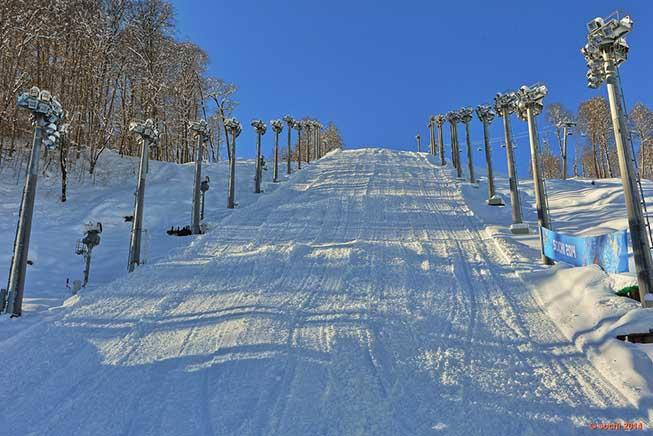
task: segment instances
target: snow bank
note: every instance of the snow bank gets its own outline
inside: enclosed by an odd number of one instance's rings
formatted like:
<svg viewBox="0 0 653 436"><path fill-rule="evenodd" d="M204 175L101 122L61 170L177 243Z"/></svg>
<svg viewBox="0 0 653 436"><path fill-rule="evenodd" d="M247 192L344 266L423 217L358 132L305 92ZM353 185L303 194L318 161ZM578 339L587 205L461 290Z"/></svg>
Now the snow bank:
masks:
<svg viewBox="0 0 653 436"><path fill-rule="evenodd" d="M597 370L616 387L635 405L653 410L653 346L646 344L633 344L617 340L615 336L628 333L647 333L653 326L653 309L642 309L638 302L615 295L615 291L627 285L636 283L632 250L629 251L630 273L608 275L596 266L572 268L560 263L552 268L539 265L540 246L534 202L532 180L524 177L520 182L520 195L524 220L531 228L530 235L512 235L508 229L511 219L509 187L506 177L497 176L495 184L497 191L506 201L506 207L493 207L486 205L487 193L487 178L482 178L478 186L462 183L462 189L469 208L486 224L486 229L525 285L529 287L538 302L565 336L588 357ZM621 181L616 179L598 181L572 179L568 180L547 180L547 186L550 214L554 230L576 235L588 236L626 228L627 224ZM653 186L650 181L644 181L644 192L649 204L653 204Z"/></svg>

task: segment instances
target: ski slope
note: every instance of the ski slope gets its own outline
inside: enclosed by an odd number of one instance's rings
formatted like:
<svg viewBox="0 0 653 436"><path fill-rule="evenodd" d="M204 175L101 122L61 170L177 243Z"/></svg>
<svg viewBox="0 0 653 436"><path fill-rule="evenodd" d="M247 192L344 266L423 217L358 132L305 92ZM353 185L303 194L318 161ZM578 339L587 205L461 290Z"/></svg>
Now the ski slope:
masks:
<svg viewBox="0 0 653 436"><path fill-rule="evenodd" d="M585 433L592 422L649 421L647 411L634 408L557 329L516 275L478 217L466 206L460 183L422 154L373 149L335 152L307 167L275 190L209 224L212 230L176 252L103 286L68 299L64 306L1 343L0 363L4 377L0 387L0 434L23 435L558 435Z"/></svg>

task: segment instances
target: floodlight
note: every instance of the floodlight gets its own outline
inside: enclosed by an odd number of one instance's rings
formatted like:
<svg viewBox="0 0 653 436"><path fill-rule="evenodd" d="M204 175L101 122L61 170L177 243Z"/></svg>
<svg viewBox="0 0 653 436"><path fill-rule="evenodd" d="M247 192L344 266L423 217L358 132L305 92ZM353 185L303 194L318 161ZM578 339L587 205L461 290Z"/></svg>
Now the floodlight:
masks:
<svg viewBox="0 0 653 436"><path fill-rule="evenodd" d="M457 111L449 111L445 116L446 119L449 123L454 124L460 121L460 117Z"/></svg>
<svg viewBox="0 0 653 436"><path fill-rule="evenodd" d="M587 28L589 32L593 32L597 30L603 26L604 24L604 20L600 17L596 17L587 24Z"/></svg>
<svg viewBox="0 0 653 436"><path fill-rule="evenodd" d="M445 116L440 114L435 117L435 121L438 127L441 128L445 121Z"/></svg>
<svg viewBox="0 0 653 436"><path fill-rule="evenodd" d="M470 122L472 119L473 109L468 107L459 110L458 112L460 120L461 121L466 124Z"/></svg>
<svg viewBox="0 0 653 436"><path fill-rule="evenodd" d="M510 91L505 93L497 93L495 97L495 109L496 113L502 116L508 115L514 112L516 108L517 102L517 97L515 92Z"/></svg>
<svg viewBox="0 0 653 436"><path fill-rule="evenodd" d="M475 110L477 117L481 122L491 124L495 117L495 113L491 106L487 105L478 105Z"/></svg>
<svg viewBox="0 0 653 436"><path fill-rule="evenodd" d="M591 21L587 26L588 30L587 43L581 50L581 52L587 61L588 71L587 76L589 88L596 88L605 80L607 75L605 62L612 63L615 67L624 62L627 58L629 47L625 39L625 35L632 30L633 21L628 15L620 18L614 15L605 19L598 17Z"/></svg>
<svg viewBox="0 0 653 436"><path fill-rule="evenodd" d="M50 102L52 97L49 91L45 90L41 90L38 99L45 102Z"/></svg>
<svg viewBox="0 0 653 436"><path fill-rule="evenodd" d="M251 122L251 126L255 129L257 133L262 135L265 134L267 126L266 125L263 121L256 119Z"/></svg>
<svg viewBox="0 0 653 436"><path fill-rule="evenodd" d="M275 133L280 133L283 129L283 121L278 119L277 119L269 121L272 128Z"/></svg>

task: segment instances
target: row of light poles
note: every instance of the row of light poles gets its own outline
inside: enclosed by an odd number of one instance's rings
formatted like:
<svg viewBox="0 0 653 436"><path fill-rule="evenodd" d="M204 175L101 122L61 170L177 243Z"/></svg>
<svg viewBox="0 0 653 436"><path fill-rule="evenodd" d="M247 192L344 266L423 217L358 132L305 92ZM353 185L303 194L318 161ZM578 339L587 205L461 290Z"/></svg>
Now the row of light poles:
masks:
<svg viewBox="0 0 653 436"><path fill-rule="evenodd" d="M27 92L20 94L17 99L17 106L30 111L34 128L34 136L21 203L7 288L0 290L0 311L15 317L21 316L29 247L37 184L41 146L53 149L57 146L61 135L68 127L63 123L64 111L60 102L46 90L33 87ZM141 122L131 122L129 130L140 138L142 143L129 246L128 271L131 272L144 261L141 256L146 178L148 171L150 149L158 144L159 133L152 119ZM309 135L306 160L310 162L311 146L314 158L321 158L325 149L321 136L322 125L314 120L298 121L287 115L281 120L274 120L270 123L275 134L273 182L279 182L278 172L279 136L286 122L288 129L287 174L291 174L291 130L295 129L298 134L298 144L301 144L301 131L306 130ZM200 234L204 205L203 197L208 188L208 178L202 181L202 151L211 136L205 119L188 123L189 129L196 138L194 185L192 203L191 234ZM230 154L227 207L235 208L235 160L236 139L242 131L242 124L236 118L227 118L223 123L232 140L228 143ZM84 285L87 281L90 268L90 256L92 248L99 244L101 227L99 223L88 228L86 237L76 248L76 253L86 255L86 264L84 274ZM255 183L255 193L261 193L263 162L261 152L261 137L266 133L266 124L259 120L255 120L251 123L257 133L257 153ZM298 168L301 168L301 147L298 145Z"/></svg>
<svg viewBox="0 0 653 436"><path fill-rule="evenodd" d="M614 14L606 18L597 17L587 25L588 33L587 42L581 51L587 62L587 78L589 88L598 88L604 81L607 86L612 122L622 181L641 301L644 307L653 306L653 258L651 254L650 225L642 209L645 205L641 185L635 171L636 164L629 141L625 111L617 67L626 60L629 48L624 36L633 29L631 17ZM514 113L528 125L531 160L538 223L542 242L542 228L550 228L551 224L547 204L545 187L539 160L539 141L536 118L542 111L544 98L547 94L547 87L541 84L523 86L516 91L497 93L494 99L494 106L480 105L475 110L478 119L483 123L486 161L488 169L488 205L499 205L503 203L496 194L494 185L488 127L497 114L503 121L512 211L511 233L528 233L528 226L523 223L520 205L518 183L510 125L510 115ZM474 184L474 176L469 131L471 111L468 107L445 115L431 116L428 122L431 137L429 150L432 155L436 154L434 126L438 126L441 164L445 165L442 129L443 120L449 121L451 128L451 159L458 178L462 177L457 127L458 122L463 122L466 128L469 174L469 180ZM563 129L562 166L562 178L567 178L567 138L575 124L570 120L563 120L555 126ZM545 265L553 263L542 252L542 261Z"/></svg>

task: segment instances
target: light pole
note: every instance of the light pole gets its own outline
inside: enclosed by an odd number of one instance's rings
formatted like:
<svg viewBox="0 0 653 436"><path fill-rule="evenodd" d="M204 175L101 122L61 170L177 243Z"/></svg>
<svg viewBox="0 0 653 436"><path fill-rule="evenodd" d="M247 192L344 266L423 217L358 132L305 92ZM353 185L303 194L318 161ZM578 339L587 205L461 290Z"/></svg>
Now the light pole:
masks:
<svg viewBox="0 0 653 436"><path fill-rule="evenodd" d="M64 116L64 111L57 98L52 96L48 91L34 87L28 92L23 93L17 97L17 106L31 111L34 130L33 141L22 198L15 238L13 255L10 267L7 290L0 291L0 308L13 317L19 317L22 313L22 306L33 214L37 185L41 146L45 145L49 150L55 148L59 139L61 128L60 124Z"/></svg>
<svg viewBox="0 0 653 436"><path fill-rule="evenodd" d="M507 160L512 213L512 222L510 229L513 234L527 234L529 231L528 225L523 223L522 218L518 182L514 158L510 124L510 115L515 111L517 103L517 95L512 91L507 93L497 93L495 97L495 110L497 114L503 118L503 122Z"/></svg>
<svg viewBox="0 0 653 436"><path fill-rule="evenodd" d="M476 183L474 174L473 157L469 128L469 123L473 117L473 108L462 108L459 112L460 116L460 120L465 124L466 137L467 153L469 176L469 180L472 184Z"/></svg>
<svg viewBox="0 0 653 436"><path fill-rule="evenodd" d="M460 120L460 114L456 111L451 111L446 114L446 120L450 123L451 131L451 141L452 157L452 161L456 169L457 177L462 179L462 169L460 159L460 154L458 140L457 128L457 124Z"/></svg>
<svg viewBox="0 0 653 436"><path fill-rule="evenodd" d="M563 136L562 159L562 179L565 180L567 179L567 159L568 149L567 145L568 141L568 138L572 133L568 130L576 126L576 123L568 120L558 123L557 127L563 129Z"/></svg>
<svg viewBox="0 0 653 436"><path fill-rule="evenodd" d="M429 119L427 126L429 130L429 152L433 157L435 154L435 143L434 132L435 116L430 116Z"/></svg>
<svg viewBox="0 0 653 436"><path fill-rule="evenodd" d="M302 121L295 120L293 124L293 128L297 131L298 135L298 143L297 148L298 156L297 160L298 164L298 170L301 170L301 133L304 126Z"/></svg>
<svg viewBox="0 0 653 436"><path fill-rule="evenodd" d="M197 138L197 141L195 157L195 169L194 186L192 202L192 215L191 228L192 234L201 234L201 192L202 156L203 145L209 140L209 129L206 121L202 119L202 120L189 123L189 129L194 133Z"/></svg>
<svg viewBox="0 0 653 436"><path fill-rule="evenodd" d="M437 115L435 118L435 122L438 128L438 132L439 152L442 166L446 165L445 153L444 148L443 129L442 127L445 121L444 115Z"/></svg>
<svg viewBox="0 0 653 436"><path fill-rule="evenodd" d="M149 149L157 144L159 133L151 119L149 119L144 122L132 122L130 125L130 131L136 134L141 138L142 142L141 158L139 167L139 171L133 217L128 260L128 272L133 272L135 267L143 263L141 256L141 245L143 229L144 201L145 182L149 164Z"/></svg>
<svg viewBox="0 0 653 436"><path fill-rule="evenodd" d="M317 120L315 123L315 158L317 159L321 159L322 157L322 124L320 124Z"/></svg>
<svg viewBox="0 0 653 436"><path fill-rule="evenodd" d="M279 141L279 136L283 129L283 121L277 119L269 122L275 134L274 156L273 158L274 162L273 173L273 182L276 183L278 182L278 159L279 151L278 153Z"/></svg>
<svg viewBox="0 0 653 436"><path fill-rule="evenodd" d="M260 120L252 120L251 125L255 130L257 134L256 155L256 162L255 167L256 171L255 176L255 186L254 193L261 193L262 174L263 166L261 151L261 138L265 133L267 127L265 123Z"/></svg>
<svg viewBox="0 0 653 436"><path fill-rule="evenodd" d="M588 42L581 50L588 64L588 87L597 88L605 81L607 86L615 141L617 150L626 206L631 239L637 275L640 299L644 307L653 307L653 300L650 295L653 290L653 261L651 257L650 244L641 207L643 200L634 169L634 159L628 146L628 130L625 118L617 67L627 59L628 47L624 36L632 29L633 22L629 16L620 17L614 15L604 19L597 17L588 24Z"/></svg>
<svg viewBox="0 0 653 436"><path fill-rule="evenodd" d="M488 174L488 198L487 203L491 206L503 206L504 204L502 198L496 195L494 181L492 162L491 149L489 139L489 126L493 121L495 117L495 113L490 105L478 105L475 111L478 119L482 122L483 126L485 151L486 162Z"/></svg>
<svg viewBox="0 0 653 436"><path fill-rule="evenodd" d="M290 115L285 115L282 120L287 123L287 175L290 175L292 171L291 168L291 135L292 131L295 121Z"/></svg>
<svg viewBox="0 0 653 436"><path fill-rule="evenodd" d="M526 86L522 86L517 93L518 100L517 109L517 114L520 119L527 121L529 134L532 170L537 214L541 246L541 260L546 265L552 265L553 261L544 255L543 236L542 228L550 229L550 220L543 178L539 161L539 141L537 129L535 121L535 117L541 113L543 108L543 99L548 92L546 86L542 85L535 85L530 87Z"/></svg>
<svg viewBox="0 0 653 436"><path fill-rule="evenodd" d="M310 164L311 146L312 148L313 139L314 125L312 120L306 120L304 123L304 128L306 131L306 160L307 164Z"/></svg>
<svg viewBox="0 0 653 436"><path fill-rule="evenodd" d="M421 151L421 138L420 134L417 134L415 138L416 138L417 146L417 152L420 153Z"/></svg>
<svg viewBox="0 0 653 436"><path fill-rule="evenodd" d="M227 208L233 209L235 206L235 170L236 158L235 154L236 150L236 139L242 131L242 125L236 118L229 118L224 121L224 125L228 132L232 134L231 149L231 154L229 175L228 184L228 195Z"/></svg>

